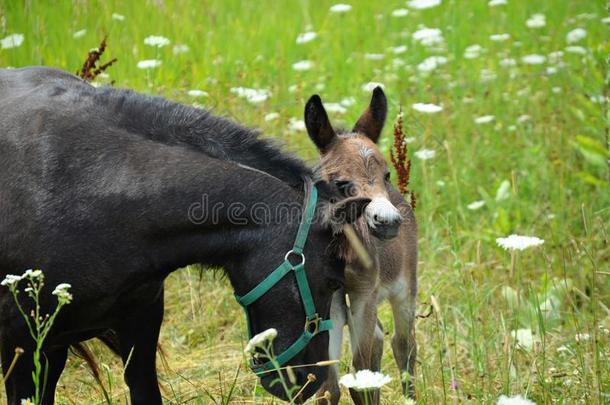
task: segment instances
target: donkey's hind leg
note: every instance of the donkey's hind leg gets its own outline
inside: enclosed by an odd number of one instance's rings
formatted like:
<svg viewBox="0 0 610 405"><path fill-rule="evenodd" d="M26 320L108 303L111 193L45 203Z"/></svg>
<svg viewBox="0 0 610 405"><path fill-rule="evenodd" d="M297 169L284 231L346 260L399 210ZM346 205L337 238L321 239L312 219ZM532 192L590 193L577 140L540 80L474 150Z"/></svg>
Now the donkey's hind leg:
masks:
<svg viewBox="0 0 610 405"><path fill-rule="evenodd" d="M415 398L414 375L417 351L417 347L414 327L416 311L416 299L415 294L409 293L405 289L390 297L394 321L394 334L392 338L392 346L394 357L401 374L401 381L403 394L408 394L410 398Z"/></svg>
<svg viewBox="0 0 610 405"><path fill-rule="evenodd" d="M343 333L343 329L347 322L347 307L345 301L345 293L342 288L334 293L331 303L331 308L330 317L333 323L333 328L329 332L329 360L340 360L342 352ZM318 404L330 404L334 405L338 404L340 397L340 388L338 384L338 377L339 373L338 366L335 364L330 366L327 379L322 385L317 394ZM323 399L326 394L327 390L331 399Z"/></svg>

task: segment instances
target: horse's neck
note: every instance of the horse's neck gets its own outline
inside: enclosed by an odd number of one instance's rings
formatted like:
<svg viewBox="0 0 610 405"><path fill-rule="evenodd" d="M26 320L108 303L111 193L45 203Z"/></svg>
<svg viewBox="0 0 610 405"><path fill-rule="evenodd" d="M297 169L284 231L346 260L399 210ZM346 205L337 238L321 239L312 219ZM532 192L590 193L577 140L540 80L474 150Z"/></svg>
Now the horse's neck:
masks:
<svg viewBox="0 0 610 405"><path fill-rule="evenodd" d="M283 245L283 239L276 236L276 228L295 228L294 234L299 221L280 224L273 216L280 204L301 204L300 198L292 188L269 175L224 161L210 158L199 153L187 152L165 162L157 162L154 153L147 161L148 169L140 170L140 180L151 192L139 197L139 202L127 215L146 241L147 254L153 266L163 272L169 272L189 264L197 263L230 267L252 252L263 248L267 252L270 244ZM260 212L271 213L270 223L260 223L265 219ZM292 240L286 240L286 246L278 246L283 251L287 250Z"/></svg>

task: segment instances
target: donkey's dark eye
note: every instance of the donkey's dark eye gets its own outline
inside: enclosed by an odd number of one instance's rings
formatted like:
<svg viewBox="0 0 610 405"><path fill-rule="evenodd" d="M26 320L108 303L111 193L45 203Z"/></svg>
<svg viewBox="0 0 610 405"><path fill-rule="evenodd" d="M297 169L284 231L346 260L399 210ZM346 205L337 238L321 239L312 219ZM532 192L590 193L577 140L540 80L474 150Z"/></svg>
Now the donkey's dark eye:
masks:
<svg viewBox="0 0 610 405"><path fill-rule="evenodd" d="M335 291L338 290L343 287L343 283L340 281L336 279L332 279L328 280L328 287L331 291Z"/></svg>
<svg viewBox="0 0 610 405"><path fill-rule="evenodd" d="M345 196L351 196L353 193L353 184L351 181L341 180L335 180L335 184L341 193Z"/></svg>
<svg viewBox="0 0 610 405"><path fill-rule="evenodd" d="M391 181L390 180L390 176L391 178L390 172L386 172L388 173L385 173L384 180L387 182Z"/></svg>

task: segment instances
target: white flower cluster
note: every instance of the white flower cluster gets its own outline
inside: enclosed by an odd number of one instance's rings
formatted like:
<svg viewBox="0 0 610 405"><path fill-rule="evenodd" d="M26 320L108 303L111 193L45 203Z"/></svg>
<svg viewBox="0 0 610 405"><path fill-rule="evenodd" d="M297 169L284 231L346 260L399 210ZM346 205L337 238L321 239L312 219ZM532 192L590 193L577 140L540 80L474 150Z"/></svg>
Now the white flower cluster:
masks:
<svg viewBox="0 0 610 405"><path fill-rule="evenodd" d="M269 342L272 342L277 336L277 330L274 328L270 328L258 334L251 338L244 349L244 353L249 354L253 354L256 347L261 347Z"/></svg>
<svg viewBox="0 0 610 405"><path fill-rule="evenodd" d="M341 377L339 383L345 387L361 391L380 388L384 385L391 381L391 377L379 372L376 372L366 369L357 371L355 374L348 374Z"/></svg>
<svg viewBox="0 0 610 405"><path fill-rule="evenodd" d="M144 39L144 44L160 48L166 46L170 44L170 40L168 38L161 36L156 35L152 35L147 37Z"/></svg>
<svg viewBox="0 0 610 405"><path fill-rule="evenodd" d="M258 103L262 102L266 100L271 96L271 92L267 89L257 89L241 87L234 87L230 89L231 93L235 94L239 97L244 98L251 103Z"/></svg>
<svg viewBox="0 0 610 405"><path fill-rule="evenodd" d="M71 302L73 297L71 293L67 292L69 291L67 290L71 288L71 285L67 283L62 283L58 285L57 285L52 294L58 297L58 301L62 303L67 303Z"/></svg>
<svg viewBox="0 0 610 405"><path fill-rule="evenodd" d="M496 242L498 245L506 250L522 250L526 249L530 247L537 246L544 244L544 240L536 237L516 235L517 234L513 234L505 238L497 238Z"/></svg>

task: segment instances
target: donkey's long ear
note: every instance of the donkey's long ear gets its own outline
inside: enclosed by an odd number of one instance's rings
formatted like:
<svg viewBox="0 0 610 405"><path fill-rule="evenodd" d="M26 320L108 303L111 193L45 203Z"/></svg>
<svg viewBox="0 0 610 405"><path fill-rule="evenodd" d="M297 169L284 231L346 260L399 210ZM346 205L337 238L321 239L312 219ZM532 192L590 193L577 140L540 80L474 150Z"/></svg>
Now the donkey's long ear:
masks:
<svg viewBox="0 0 610 405"><path fill-rule="evenodd" d="M306 104L304 114L304 119L307 130L310 137L320 152L323 154L327 152L332 144L336 141L337 136L331 125L326 112L318 95L313 95Z"/></svg>
<svg viewBox="0 0 610 405"><path fill-rule="evenodd" d="M373 91L372 99L368 108L364 112L358 120L353 129L353 132L359 132L364 134L374 142L377 143L384 125L387 114L387 100L382 88L378 86Z"/></svg>
<svg viewBox="0 0 610 405"><path fill-rule="evenodd" d="M340 201L333 206L331 215L331 219L334 224L341 225L354 223L364 212L371 200L370 198L358 197L350 197Z"/></svg>

